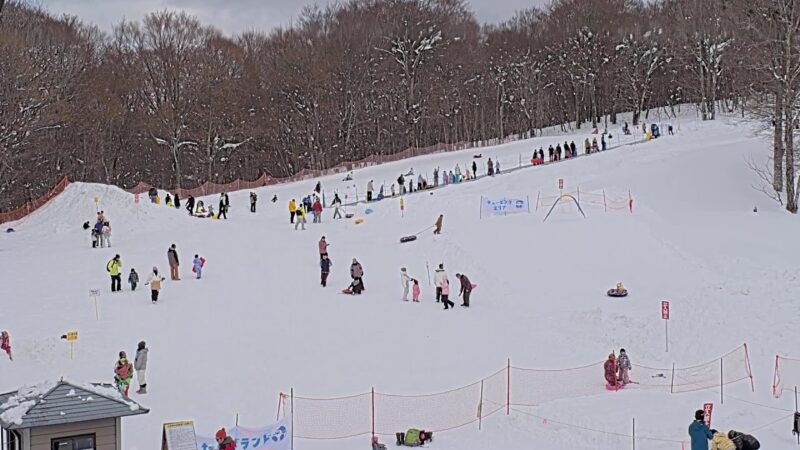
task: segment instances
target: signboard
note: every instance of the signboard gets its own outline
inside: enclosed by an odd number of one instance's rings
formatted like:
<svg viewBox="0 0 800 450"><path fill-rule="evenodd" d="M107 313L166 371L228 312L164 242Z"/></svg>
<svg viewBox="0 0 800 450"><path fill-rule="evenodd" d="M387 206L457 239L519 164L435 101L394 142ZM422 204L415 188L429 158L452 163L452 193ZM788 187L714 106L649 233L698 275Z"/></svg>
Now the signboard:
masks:
<svg viewBox="0 0 800 450"><path fill-rule="evenodd" d="M100 294L100 293L99 289L90 289L89 294L89 295L94 297L95 296L99 296Z"/></svg>
<svg viewBox="0 0 800 450"><path fill-rule="evenodd" d="M704 421L706 425L710 428L711 426L711 420L713 409L713 403L706 403L703 405L704 417Z"/></svg>
<svg viewBox="0 0 800 450"><path fill-rule="evenodd" d="M182 421L182 422L163 423L162 444L162 450L194 450L198 449L195 433L193 421Z"/></svg>
<svg viewBox="0 0 800 450"><path fill-rule="evenodd" d="M563 190L564 184L564 180L560 178L558 181L558 186L559 190Z"/></svg>
<svg viewBox="0 0 800 450"><path fill-rule="evenodd" d="M521 199L505 198L494 200L485 197L481 197L481 215L485 214L492 215L502 215L522 213L530 213L529 203L527 199Z"/></svg>
<svg viewBox="0 0 800 450"><path fill-rule="evenodd" d="M669 301L662 301L661 303L662 319L665 320L669 320L670 316L670 306Z"/></svg>
<svg viewBox="0 0 800 450"><path fill-rule="evenodd" d="M66 340L69 342L73 342L78 340L78 332L76 331L71 331L66 333Z"/></svg>
<svg viewBox="0 0 800 450"><path fill-rule="evenodd" d="M236 449L259 450L288 450L292 448L291 441L291 431L290 424L284 419L280 421L270 425L258 428L248 428L236 426L228 430L228 435L236 441ZM197 437L197 446L191 450L218 450L218 444L213 437Z"/></svg>
<svg viewBox="0 0 800 450"><path fill-rule="evenodd" d="M93 200L96 205L99 204L100 198L97 196L96 195L93 199Z"/></svg>

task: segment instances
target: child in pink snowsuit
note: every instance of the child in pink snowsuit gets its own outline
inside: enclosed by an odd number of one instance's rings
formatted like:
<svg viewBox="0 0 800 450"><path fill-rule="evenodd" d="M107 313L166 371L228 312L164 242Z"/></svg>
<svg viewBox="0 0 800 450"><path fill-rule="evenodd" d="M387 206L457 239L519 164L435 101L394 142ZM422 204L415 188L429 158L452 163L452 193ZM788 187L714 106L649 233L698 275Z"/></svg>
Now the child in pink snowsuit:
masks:
<svg viewBox="0 0 800 450"><path fill-rule="evenodd" d="M13 358L11 352L10 337L7 331L3 331L0 334L0 348L7 353L9 359L13 361Z"/></svg>
<svg viewBox="0 0 800 450"><path fill-rule="evenodd" d="M419 284L418 280L414 279L413 278L412 297L413 302L419 302L420 290Z"/></svg>

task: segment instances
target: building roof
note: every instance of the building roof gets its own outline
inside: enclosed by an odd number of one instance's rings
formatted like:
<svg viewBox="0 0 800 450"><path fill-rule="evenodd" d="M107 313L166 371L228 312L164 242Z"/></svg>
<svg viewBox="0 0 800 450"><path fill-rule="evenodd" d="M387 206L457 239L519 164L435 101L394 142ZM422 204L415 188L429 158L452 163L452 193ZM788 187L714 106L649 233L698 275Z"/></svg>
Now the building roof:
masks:
<svg viewBox="0 0 800 450"><path fill-rule="evenodd" d="M82 384L62 380L55 382L47 382L32 386L26 386L16 391L0 395L0 427L11 430L30 428L136 415L148 413L150 411L122 394L112 386L107 384Z"/></svg>

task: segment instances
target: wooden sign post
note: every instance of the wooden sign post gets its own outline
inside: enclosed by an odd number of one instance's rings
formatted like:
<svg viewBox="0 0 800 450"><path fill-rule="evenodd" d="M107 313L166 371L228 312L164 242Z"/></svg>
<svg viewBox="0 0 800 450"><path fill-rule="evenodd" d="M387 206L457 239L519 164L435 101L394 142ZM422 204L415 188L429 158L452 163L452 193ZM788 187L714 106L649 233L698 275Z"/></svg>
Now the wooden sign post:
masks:
<svg viewBox="0 0 800 450"><path fill-rule="evenodd" d="M94 301L96 316L96 320L99 320L99 305L98 301L100 293L99 289L91 289L89 293L90 297L92 297Z"/></svg>
<svg viewBox="0 0 800 450"><path fill-rule="evenodd" d="M664 320L665 326L665 351L668 352L668 326L670 315L670 305L669 301L662 301L661 304L662 319Z"/></svg>
<svg viewBox="0 0 800 450"><path fill-rule="evenodd" d="M70 359L73 360L74 358L74 342L78 340L78 332L76 331L71 331L66 333L66 340L69 342L70 346Z"/></svg>

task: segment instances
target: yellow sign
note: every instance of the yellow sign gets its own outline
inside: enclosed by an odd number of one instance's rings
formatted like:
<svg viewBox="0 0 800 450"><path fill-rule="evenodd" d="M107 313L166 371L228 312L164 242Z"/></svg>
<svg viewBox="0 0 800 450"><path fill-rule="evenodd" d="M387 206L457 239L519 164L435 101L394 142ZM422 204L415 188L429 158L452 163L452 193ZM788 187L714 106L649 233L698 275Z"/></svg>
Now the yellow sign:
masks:
<svg viewBox="0 0 800 450"><path fill-rule="evenodd" d="M93 200L95 204L99 204L100 198L97 196L96 195L93 199Z"/></svg>
<svg viewBox="0 0 800 450"><path fill-rule="evenodd" d="M76 331L66 332L66 340L69 342L73 342L77 340L78 340L78 332Z"/></svg>

